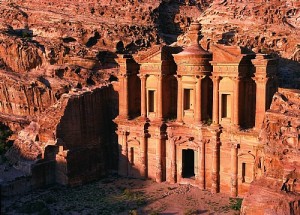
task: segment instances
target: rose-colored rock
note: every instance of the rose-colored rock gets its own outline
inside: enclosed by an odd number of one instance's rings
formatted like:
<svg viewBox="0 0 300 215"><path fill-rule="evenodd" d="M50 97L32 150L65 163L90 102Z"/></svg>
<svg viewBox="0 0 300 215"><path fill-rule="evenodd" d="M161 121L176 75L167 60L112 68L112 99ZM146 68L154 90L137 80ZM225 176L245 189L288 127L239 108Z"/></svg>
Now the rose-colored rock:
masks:
<svg viewBox="0 0 300 215"><path fill-rule="evenodd" d="M39 115L36 122L33 122L19 133L13 147L7 154L10 162L21 169L30 173L39 163L46 163L53 160L56 164L54 169L56 178L55 181L61 184L76 185L91 181L105 175L108 170L113 167L115 161L107 155L113 155L116 150L114 147L114 138L110 131L113 129L112 118L116 113L111 105L116 98L112 85L106 86L99 88L79 90L62 95L62 98ZM47 178L42 178L41 181L47 181Z"/></svg>
<svg viewBox="0 0 300 215"><path fill-rule="evenodd" d="M300 90L295 90L279 89L279 91L274 95L270 109L266 113L260 136L260 146L263 150L262 155L256 159L255 167L258 171L261 178L251 184L250 189L243 202L242 214L300 214L299 206L300 200L300 186L299 182L300 172L299 146L300 106Z"/></svg>
<svg viewBox="0 0 300 215"><path fill-rule="evenodd" d="M15 167L32 175L34 187L55 182L72 185L80 184L98 178L117 166L119 149L119 174L154 179L159 182L165 180L171 183L187 183L216 192L225 192L235 196L243 196L250 190L244 202L243 212L249 214L254 211L270 213L279 213L293 209L297 213L298 196L293 193L286 194L280 190L284 180L289 178L289 189L299 193L299 185L291 180L299 177L297 147L299 140L299 97L296 92L281 91L275 94L270 111L265 114L278 85L282 87L299 88L300 55L299 44L299 2L294 0L217 1L207 0L188 1L170 0L157 1L147 0L82 0L78 1L70 0L9 0L0 3L0 119L14 130L16 141L8 156ZM112 120L118 113L118 141L114 133ZM265 53L277 53L281 58L277 68L277 60ZM263 130L259 138L259 132L264 119ZM203 26L192 24L197 19ZM198 45L200 31L203 38ZM275 201L270 200L271 193Z"/></svg>

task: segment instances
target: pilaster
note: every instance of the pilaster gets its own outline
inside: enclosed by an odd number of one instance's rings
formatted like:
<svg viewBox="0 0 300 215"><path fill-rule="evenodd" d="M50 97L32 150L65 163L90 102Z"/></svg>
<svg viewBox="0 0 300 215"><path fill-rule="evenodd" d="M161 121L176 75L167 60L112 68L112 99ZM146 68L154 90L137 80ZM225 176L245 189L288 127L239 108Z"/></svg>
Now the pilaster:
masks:
<svg viewBox="0 0 300 215"><path fill-rule="evenodd" d="M178 76L178 75L176 76L178 83L178 92L177 96L178 94L177 105L177 121L179 122L183 122L183 98L182 91L183 93L182 84L182 76Z"/></svg>
<svg viewBox="0 0 300 215"><path fill-rule="evenodd" d="M213 124L218 125L219 123L219 91L220 77L218 76L213 76L211 77L213 81Z"/></svg>
<svg viewBox="0 0 300 215"><path fill-rule="evenodd" d="M128 174L128 145L127 140L128 132L121 130L117 132L118 134L119 143L121 143L119 147L120 147L119 153L120 151L119 166L119 171L118 169L119 175L123 176L127 176Z"/></svg>
<svg viewBox="0 0 300 215"><path fill-rule="evenodd" d="M168 174L169 174L170 183L173 184L177 182L177 173L176 156L176 143L175 143L178 139L178 137L174 137L172 133L169 136L170 149L171 161L170 159L171 164L170 167L171 167Z"/></svg>
<svg viewBox="0 0 300 215"><path fill-rule="evenodd" d="M158 120L162 120L163 118L163 100L162 96L163 92L163 74L159 74L161 75L158 75L158 90L157 107L157 118Z"/></svg>
<svg viewBox="0 0 300 215"><path fill-rule="evenodd" d="M127 119L129 118L129 113L128 98L129 100L128 93L128 80L129 78L127 74L119 74L118 77L120 84L119 99L119 116L117 117Z"/></svg>
<svg viewBox="0 0 300 215"><path fill-rule="evenodd" d="M205 78L205 75L198 75L194 77L197 79L196 87L196 91L195 112L195 123L201 124L202 118L202 89L201 91L202 85L202 79Z"/></svg>
<svg viewBox="0 0 300 215"><path fill-rule="evenodd" d="M272 58L269 57L271 56L261 54L257 54L255 59L251 60L254 66L255 71L253 80L255 81L256 85L256 103L255 124L255 129L259 130L260 129L262 125L265 112L266 111L268 107L267 106L268 97L273 95L268 95L267 88L268 90L268 84L270 80L268 79L272 79L275 80L275 83L278 81L276 81L277 63L278 63L276 59Z"/></svg>
<svg viewBox="0 0 300 215"><path fill-rule="evenodd" d="M233 78L234 82L234 90L233 95L234 93L233 100L233 124L234 128L239 129L240 127L240 94L240 83L241 81L240 77L235 77Z"/></svg>
<svg viewBox="0 0 300 215"><path fill-rule="evenodd" d="M212 161L211 184L211 193L215 193L219 192L219 156L220 140L220 136L221 130L218 128L214 128L212 129L211 130L212 136L211 140L212 156Z"/></svg>
<svg viewBox="0 0 300 215"><path fill-rule="evenodd" d="M238 158L237 153L238 155L238 150L239 144L235 143L231 143L231 197L236 197L238 194L238 180L237 182L238 176Z"/></svg>
<svg viewBox="0 0 300 215"><path fill-rule="evenodd" d="M148 138L148 134L146 134L143 132L141 133L139 139L140 137L141 148L139 149L141 149L140 153L141 165L142 166L141 171L141 176L146 179L148 175L147 160L147 150Z"/></svg>
<svg viewBox="0 0 300 215"><path fill-rule="evenodd" d="M141 75L138 75L141 81L141 117L146 118L147 114L147 104L146 85L147 75L143 74L139 74Z"/></svg>
<svg viewBox="0 0 300 215"><path fill-rule="evenodd" d="M159 135L157 135L156 140L156 182L162 182L162 137Z"/></svg>
<svg viewBox="0 0 300 215"><path fill-rule="evenodd" d="M198 152L199 162L200 160L199 167L199 183L200 189L205 189L205 141L203 140L201 140L201 146Z"/></svg>
<svg viewBox="0 0 300 215"><path fill-rule="evenodd" d="M266 77L257 77L253 78L256 84L256 101L255 120L255 129L259 130L261 128L263 121L266 109L266 107L267 87L268 78Z"/></svg>

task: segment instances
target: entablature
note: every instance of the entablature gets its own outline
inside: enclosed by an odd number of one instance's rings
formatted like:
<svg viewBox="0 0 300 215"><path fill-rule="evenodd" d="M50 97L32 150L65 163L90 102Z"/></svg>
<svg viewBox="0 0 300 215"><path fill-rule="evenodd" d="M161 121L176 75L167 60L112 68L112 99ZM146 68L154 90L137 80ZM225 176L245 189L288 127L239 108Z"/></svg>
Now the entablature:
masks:
<svg viewBox="0 0 300 215"><path fill-rule="evenodd" d="M200 65L184 64L180 64L182 65L178 65L178 69L177 74L180 75L209 75L211 73L212 69L212 67L208 65L202 66L204 65Z"/></svg>

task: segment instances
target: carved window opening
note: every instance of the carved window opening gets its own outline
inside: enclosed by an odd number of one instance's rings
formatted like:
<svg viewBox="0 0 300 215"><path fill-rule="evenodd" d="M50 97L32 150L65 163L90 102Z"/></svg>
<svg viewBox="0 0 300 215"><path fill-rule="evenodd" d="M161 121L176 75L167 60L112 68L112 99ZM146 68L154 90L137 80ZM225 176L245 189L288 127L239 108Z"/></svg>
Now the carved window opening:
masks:
<svg viewBox="0 0 300 215"><path fill-rule="evenodd" d="M193 90L191 89L184 89L184 110L192 110L193 108L193 100L192 98L193 94Z"/></svg>
<svg viewBox="0 0 300 215"><path fill-rule="evenodd" d="M242 182L245 183L251 183L252 181L252 171L253 171L251 167L251 164L247 163L242 163Z"/></svg>
<svg viewBox="0 0 300 215"><path fill-rule="evenodd" d="M148 112L151 113L155 112L155 90L149 90L148 93Z"/></svg>
<svg viewBox="0 0 300 215"><path fill-rule="evenodd" d="M222 99L221 104L222 104L221 111L222 115L221 113L222 118L231 118L231 95L229 94L222 94L221 101Z"/></svg>
<svg viewBox="0 0 300 215"><path fill-rule="evenodd" d="M195 154L194 150L190 149L183 149L182 152L182 177L185 178L191 178L195 177Z"/></svg>
<svg viewBox="0 0 300 215"><path fill-rule="evenodd" d="M131 147L130 150L130 162L133 166L134 164L134 147Z"/></svg>

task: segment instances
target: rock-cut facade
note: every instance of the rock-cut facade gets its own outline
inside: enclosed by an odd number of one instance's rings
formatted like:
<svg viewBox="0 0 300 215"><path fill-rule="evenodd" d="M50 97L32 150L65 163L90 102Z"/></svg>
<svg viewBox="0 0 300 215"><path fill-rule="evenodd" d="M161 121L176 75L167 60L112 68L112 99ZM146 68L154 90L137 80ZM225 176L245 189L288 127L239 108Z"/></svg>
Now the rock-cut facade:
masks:
<svg viewBox="0 0 300 215"><path fill-rule="evenodd" d="M265 172L264 164L261 158L263 151L259 143L259 135L266 110L270 107L273 94L277 91L277 60L267 55L253 53L236 46L228 46L219 44L211 45L208 52L199 45L199 24L192 23L189 30L188 37L191 42L187 47L183 48L174 46L158 45L153 47L149 50L133 55L119 55L117 59L119 66L118 78L119 82L119 114L116 119L119 150L119 164L118 171L120 175L138 178L148 178L160 182L166 181L170 183L190 184L200 188L209 190L213 193L221 192L236 196L242 196L248 191L251 182Z"/></svg>

